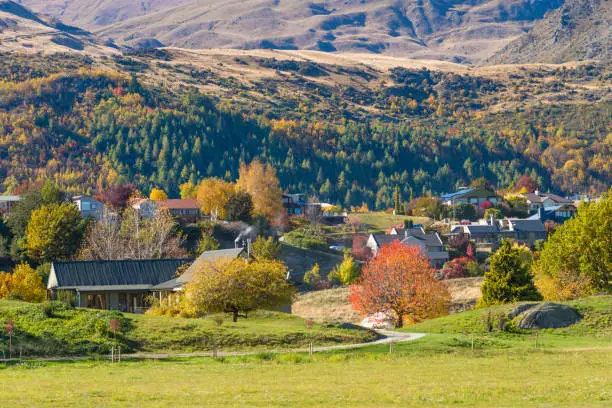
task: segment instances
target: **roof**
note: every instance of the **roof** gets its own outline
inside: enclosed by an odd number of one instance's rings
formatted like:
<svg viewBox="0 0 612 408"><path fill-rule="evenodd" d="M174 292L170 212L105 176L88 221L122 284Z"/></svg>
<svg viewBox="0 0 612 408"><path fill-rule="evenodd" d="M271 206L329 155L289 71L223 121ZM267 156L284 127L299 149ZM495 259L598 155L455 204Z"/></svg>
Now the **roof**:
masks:
<svg viewBox="0 0 612 408"><path fill-rule="evenodd" d="M123 260L101 261L53 262L48 287L50 289L107 290L145 290L176 277L176 273L179 267L191 261L187 259L164 259L160 260Z"/></svg>
<svg viewBox="0 0 612 408"><path fill-rule="evenodd" d="M0 195L0 202L16 202L21 200L21 197L18 195Z"/></svg>
<svg viewBox="0 0 612 408"><path fill-rule="evenodd" d="M463 196L477 190L477 188L466 188L468 189L463 189L453 193L446 194L441 196L440 199L444 201L449 201L456 198Z"/></svg>
<svg viewBox="0 0 612 408"><path fill-rule="evenodd" d="M537 219L509 219L508 221L512 223L515 231L524 232L546 232L546 229L544 225L541 220Z"/></svg>
<svg viewBox="0 0 612 408"><path fill-rule="evenodd" d="M411 238L416 239L420 241L426 246L441 246L443 245L437 233L428 233L420 232L419 233L417 229L409 230L408 235L404 234L391 235L375 234L372 235L377 243L379 247L390 243L396 240L402 243L406 241Z"/></svg>
<svg viewBox="0 0 612 408"><path fill-rule="evenodd" d="M203 252L193 263L176 281L177 285L181 285L187 283L193 279L194 271L198 269L202 264L210 262L214 262L221 259L236 259L242 254L246 252L244 248L233 248L231 249L227 249Z"/></svg>
<svg viewBox="0 0 612 408"><path fill-rule="evenodd" d="M475 234L485 234L498 233L499 229L495 226L491 225L477 225L472 224L464 226L468 229L470 235Z"/></svg>
<svg viewBox="0 0 612 408"><path fill-rule="evenodd" d="M529 201L533 203L541 203L547 199L548 199L556 203L563 204L573 204L573 201L562 197L558 195L549 193L537 193L539 194L531 193L527 193L522 195Z"/></svg>
<svg viewBox="0 0 612 408"><path fill-rule="evenodd" d="M157 201L158 206L169 209L200 209L201 207L196 199L170 199L164 200Z"/></svg>

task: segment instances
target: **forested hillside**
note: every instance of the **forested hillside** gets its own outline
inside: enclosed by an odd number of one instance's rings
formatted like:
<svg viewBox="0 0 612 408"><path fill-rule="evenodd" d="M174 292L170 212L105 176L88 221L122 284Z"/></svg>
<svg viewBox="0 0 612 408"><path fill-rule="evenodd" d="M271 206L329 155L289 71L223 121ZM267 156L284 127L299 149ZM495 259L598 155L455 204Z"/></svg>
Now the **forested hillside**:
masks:
<svg viewBox="0 0 612 408"><path fill-rule="evenodd" d="M606 191L612 178L610 130L609 72L605 67L592 65L518 74L514 81L417 69L396 68L387 72L311 63L288 63L266 59L234 59L234 65L265 70L267 80L242 81L240 76L222 76L212 70L178 65L169 51L159 51L150 55L95 59L65 55L45 56L2 54L0 60L0 190L18 192L27 183L50 177L72 192L91 192L121 181L134 183L146 193L155 185L177 196L180 183L213 176L236 179L240 163L257 157L276 166L283 189L293 192L306 192L348 206L366 202L372 209L389 207L396 184L404 196L447 192L482 176L501 188L511 185L522 174L531 174L545 187L561 192ZM551 95L564 91L561 83L603 83L605 92L582 94L577 84L564 101L522 104L521 89L531 89L532 94ZM511 108L499 96L511 91L518 100ZM338 78L363 81L349 87ZM226 64L218 69L231 70Z"/></svg>

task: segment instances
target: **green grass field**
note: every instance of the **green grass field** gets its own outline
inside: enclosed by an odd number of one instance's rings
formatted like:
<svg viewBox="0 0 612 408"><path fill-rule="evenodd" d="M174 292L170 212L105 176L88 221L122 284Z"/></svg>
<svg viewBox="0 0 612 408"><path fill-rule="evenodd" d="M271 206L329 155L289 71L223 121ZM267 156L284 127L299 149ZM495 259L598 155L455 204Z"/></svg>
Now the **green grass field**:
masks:
<svg viewBox="0 0 612 408"><path fill-rule="evenodd" d="M415 217L409 216L388 214L384 212L369 212L371 213L356 214L357 217L367 226L368 230L375 231L387 231L392 227L401 224L403 224L404 220L412 220L416 224L421 224L426 225L432 223L432 219L425 217Z"/></svg>
<svg viewBox="0 0 612 408"><path fill-rule="evenodd" d="M227 317L219 327L213 318L189 319L139 315L83 309L68 309L57 303L52 317L45 315L40 304L28 304L20 302L0 301L0 323L10 317L15 321L16 332L13 339L15 354L21 350L24 356L58 356L108 354L113 344L121 345L123 352L195 352L212 350L215 341L221 351L264 349L281 349L305 347L311 342L317 345L329 345L341 343L359 343L374 340L378 336L373 332L356 328L344 328L337 325L326 325L314 324L308 328L304 319L282 313L262 311L251 313L247 319L241 319L235 324ZM116 338L109 331L110 318L118 318L121 322L121 331ZM8 337L2 332L0 336L0 352L8 353Z"/></svg>
<svg viewBox="0 0 612 408"><path fill-rule="evenodd" d="M494 407L534 406L539 407L609 407L612 403L612 377L609 370L612 365L612 296L601 296L569 302L583 314L583 320L570 328L538 331L539 343L536 349L535 331L486 331L484 324L489 309L471 311L428 321L405 330L427 332L427 336L415 341L396 344L392 354L389 345L374 345L363 349L330 351L309 356L303 353L272 354L268 353L219 359L203 358L137 361L133 360L113 364L107 361L53 362L32 361L0 367L0 396L13 407L62 407L66 406L99 407L179 406L184 407L218 406L229 407L320 407L325 406L356 407L439 406ZM509 310L511 306L490 308L493 315Z"/></svg>

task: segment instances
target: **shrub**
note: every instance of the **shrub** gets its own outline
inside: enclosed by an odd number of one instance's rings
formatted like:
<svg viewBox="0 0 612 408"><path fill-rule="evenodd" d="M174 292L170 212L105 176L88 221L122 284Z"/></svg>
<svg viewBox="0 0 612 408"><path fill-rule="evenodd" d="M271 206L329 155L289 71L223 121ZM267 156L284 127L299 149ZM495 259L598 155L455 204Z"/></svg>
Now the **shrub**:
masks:
<svg viewBox="0 0 612 408"><path fill-rule="evenodd" d="M445 279L463 278L468 276L467 266L470 261L470 259L466 257L460 257L452 260L446 263L440 273L441 278L447 280Z"/></svg>
<svg viewBox="0 0 612 408"><path fill-rule="evenodd" d="M490 270L485 273L485 279L482 286L482 296L478 303L481 306L486 306L526 300L541 300L542 297L534 285L529 270L529 264L524 253L524 249L514 246L510 240L504 240L499 250L492 256Z"/></svg>
<svg viewBox="0 0 612 408"><path fill-rule="evenodd" d="M303 228L299 228L301 229L296 229L284 235L284 239L286 243L296 246L309 249L323 249L327 248L327 243L325 239L322 234L318 231L311 229Z"/></svg>
<svg viewBox="0 0 612 408"><path fill-rule="evenodd" d="M17 266L13 273L0 273L0 298L4 298L39 303L46 299L46 290L42 282L42 277L33 269L27 264L24 263Z"/></svg>
<svg viewBox="0 0 612 408"><path fill-rule="evenodd" d="M320 280L321 282L320 268L318 264L319 263L315 263L312 269L306 272L304 276L304 282L308 284L309 286L313 287L318 284Z"/></svg>
<svg viewBox="0 0 612 408"><path fill-rule="evenodd" d="M44 315L49 318L53 317L54 311L54 306L52 302L50 301L46 301L41 304L41 309Z"/></svg>
<svg viewBox="0 0 612 408"><path fill-rule="evenodd" d="M252 244L252 252L253 256L257 259L268 260L273 260L278 259L279 254L281 248L279 243L275 241L273 237L268 237L267 239L262 236L258 236Z"/></svg>
<svg viewBox="0 0 612 408"><path fill-rule="evenodd" d="M353 257L346 252L344 256L343 262L339 265L333 271L328 274L328 280L334 284L345 285L351 284L359 278L360 274L360 270L359 266L355 261Z"/></svg>

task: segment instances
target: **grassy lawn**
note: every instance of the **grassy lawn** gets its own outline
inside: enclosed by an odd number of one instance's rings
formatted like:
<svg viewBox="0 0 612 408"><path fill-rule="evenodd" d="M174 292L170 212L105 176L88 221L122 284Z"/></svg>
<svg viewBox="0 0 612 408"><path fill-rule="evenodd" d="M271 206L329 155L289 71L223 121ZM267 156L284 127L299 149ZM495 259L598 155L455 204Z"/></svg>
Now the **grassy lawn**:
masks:
<svg viewBox="0 0 612 408"><path fill-rule="evenodd" d="M490 310L484 309L452 315L408 327L407 331L429 332L427 336L416 341L396 344L394 353L389 353L389 345L376 345L356 350L337 350L309 356L303 353L274 354L268 353L219 359L201 358L137 361L123 361L120 365L104 361L56 362L31 362L0 367L0 395L14 407L56 407L73 406L138 407L142 406L305 407L336 406L347 407L444 406L453 405L475 407L551 406L602 407L612 404L610 367L612 363L612 296L601 296L569 302L584 316L581 322L569 328L539 331L539 346L535 348L534 331L488 332L483 322ZM240 329L246 334L255 335L261 330L252 324ZM141 330L157 327L153 320L140 316L133 319L148 322ZM493 315L509 311L510 305L490 309ZM471 347L472 335L476 345Z"/></svg>
<svg viewBox="0 0 612 408"><path fill-rule="evenodd" d="M0 369L3 401L11 401L11 407L33 407L100 406L111 407L170 406L193 407L208 406L239 407L311 407L334 406L346 407L445 406L451 405L488 407L535 406L610 406L612 396L609 391L612 384L608 369L612 363L612 353L599 351L569 352L527 352L505 351L485 355L460 353L415 355L408 353L351 353L316 355L312 361L307 356L291 355L272 357L231 358L220 361L209 359L127 362L113 365L108 362L42 363Z"/></svg>
<svg viewBox="0 0 612 408"><path fill-rule="evenodd" d="M250 314L247 319L241 319L235 324L227 317L219 327L213 318L190 319L124 314L115 312L81 309L67 309L59 303L51 317L44 314L40 304L0 301L0 323L11 317L15 321L16 331L13 341L15 351L22 350L24 356L51 356L108 354L113 343L120 343L123 353L136 352L191 352L212 350L215 341L220 350L227 351L261 349L280 349L306 347L310 342L320 345L367 342L376 338L376 334L370 331L354 328L344 328L337 325L325 325L317 324L307 327L305 320L295 316L274 312L262 311ZM122 329L115 340L109 330L109 323L112 317L120 320ZM8 352L8 338L2 331L0 335L0 351Z"/></svg>
<svg viewBox="0 0 612 408"><path fill-rule="evenodd" d="M398 224L403 224L404 220L413 220L414 224L422 224L424 225L432 223L432 219L425 217L415 217L409 216L388 214L384 212L369 212L371 213L355 214L365 224L366 224L369 230L380 231L385 231Z"/></svg>

